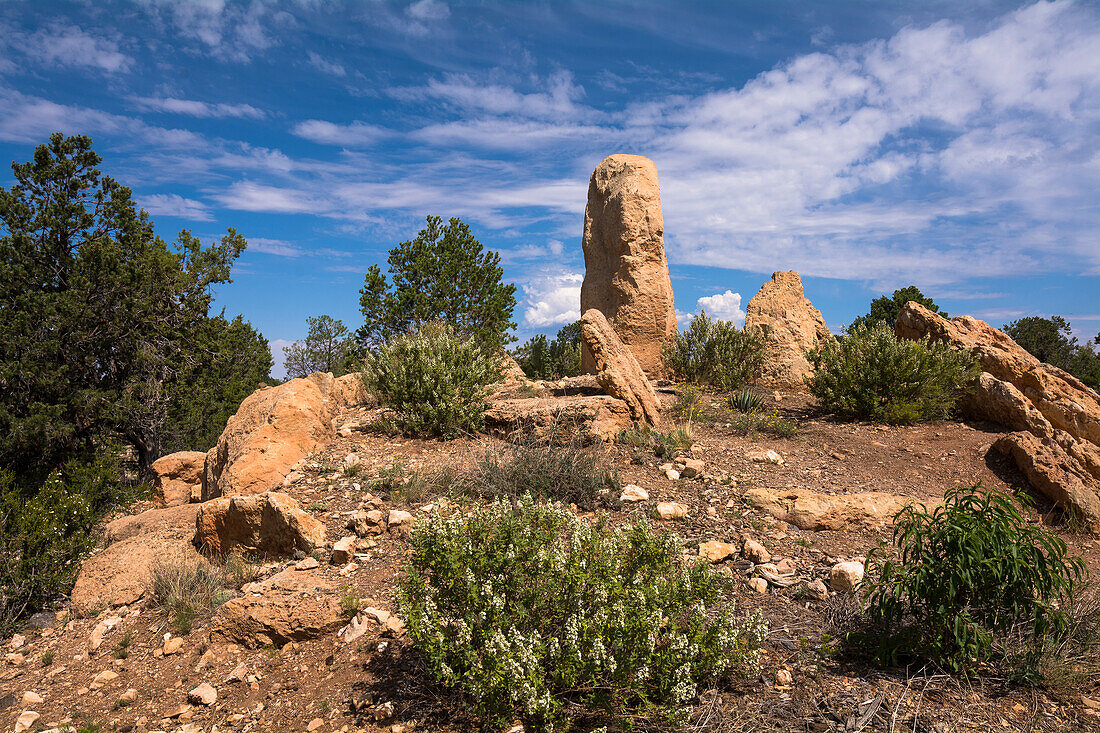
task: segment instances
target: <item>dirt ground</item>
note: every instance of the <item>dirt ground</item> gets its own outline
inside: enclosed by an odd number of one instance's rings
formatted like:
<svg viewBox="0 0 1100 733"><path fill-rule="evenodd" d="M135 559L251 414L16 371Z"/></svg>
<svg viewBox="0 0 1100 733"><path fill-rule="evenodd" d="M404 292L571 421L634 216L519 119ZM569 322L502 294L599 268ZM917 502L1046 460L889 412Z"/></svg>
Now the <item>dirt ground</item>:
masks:
<svg viewBox="0 0 1100 733"><path fill-rule="evenodd" d="M197 624L176 653L164 655L166 624L140 602L128 608L105 610L94 617L46 619L24 631L21 647L6 641L0 668L0 726L11 731L26 708L40 713L34 731L67 726L83 733L99 731L476 731L454 694L431 683L407 639L376 628L349 645L331 635L277 647L248 648L219 639L207 623ZM618 522L661 501L680 501L690 509L684 520L659 522L681 536L687 554L708 540L738 541L746 534L763 543L775 559L792 558L800 579L827 579L833 562L863 556L891 535L885 523L818 532L801 531L752 508L742 498L748 488L801 488L838 495L877 490L919 499L940 499L947 487L977 483L1010 492L1025 482L1004 459L986 454L998 431L986 425L948 422L909 427L885 427L837 422L819 413L808 395L788 394L768 397L769 407L798 425L792 438L733 434L717 407L695 424L693 455L707 464L704 478L668 480L654 455L642 457L625 445L608 446L609 461L624 484L638 484L650 493L647 507L618 506L608 510ZM739 579L732 602L743 612L761 611L770 626L760 675L701 692L689 731L1042 731L1100 730L1100 679L1040 687L1017 685L988 674L961 680L929 669L882 669L838 658L827 636L848 605L839 595L822 601L808 599L796 586L756 593L731 560L723 563ZM438 496L400 497L381 490L375 479L394 466L426 474L445 466L459 472L471 469L496 440L478 436L445 442L396 438L360 430L372 416L364 408L342 416L341 437L307 464L286 491L326 523L330 542L347 534L346 523L369 491L391 508L418 512ZM352 571L322 562L315 572L334 578L370 606L390 609L394 581L408 558L408 542L399 535L382 534L357 557ZM1040 502L1031 518L1050 524L1094 574L1100 572L1100 541L1062 526L1058 515ZM218 690L214 705L188 705L187 692L205 681ZM119 618L97 651L89 651L88 635L105 618ZM747 453L772 448L784 457L783 465L752 462ZM357 474L341 470L349 452L362 458ZM294 563L290 560L265 566L267 575ZM780 669L791 673L790 685L776 683ZM23 704L27 692L43 701ZM103 680L105 669L118 677Z"/></svg>

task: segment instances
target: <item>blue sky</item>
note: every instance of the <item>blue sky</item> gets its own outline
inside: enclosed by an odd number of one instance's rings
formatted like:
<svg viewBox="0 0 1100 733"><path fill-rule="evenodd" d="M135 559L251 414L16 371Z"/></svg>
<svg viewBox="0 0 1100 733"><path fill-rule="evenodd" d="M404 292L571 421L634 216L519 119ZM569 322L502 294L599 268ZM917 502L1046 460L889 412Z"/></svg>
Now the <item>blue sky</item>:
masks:
<svg viewBox="0 0 1100 733"><path fill-rule="evenodd" d="M503 258L506 279L517 283L519 336L549 332L577 316L583 261L580 244L588 175L608 153L637 153L654 159L660 174L668 251L678 310L686 317L703 306L720 317L742 319L744 306L774 269L799 269L809 296L835 331L866 310L871 297L914 283L953 314L970 313L998 325L1024 315L1064 315L1084 338L1100 330L1100 5L1080 2L659 2L225 1L63 2L10 0L0 5L0 158L23 161L54 131L90 134L108 172L130 188L168 241L183 227L209 241L235 226L251 243L217 300L231 314L242 313L270 339L277 359L282 345L305 334L305 317L326 312L356 328L362 274L397 242L413 237L427 214L462 217Z"/></svg>

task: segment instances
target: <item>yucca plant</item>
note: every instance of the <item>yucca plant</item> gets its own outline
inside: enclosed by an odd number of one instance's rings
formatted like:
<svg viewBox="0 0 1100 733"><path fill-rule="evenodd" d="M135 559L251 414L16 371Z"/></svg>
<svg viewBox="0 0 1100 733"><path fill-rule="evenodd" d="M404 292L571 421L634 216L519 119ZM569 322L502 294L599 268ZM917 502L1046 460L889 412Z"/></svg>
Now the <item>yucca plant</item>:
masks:
<svg viewBox="0 0 1100 733"><path fill-rule="evenodd" d="M750 388L744 388L729 396L727 403L730 408L743 413L756 413L761 412L764 408L764 396L759 392Z"/></svg>

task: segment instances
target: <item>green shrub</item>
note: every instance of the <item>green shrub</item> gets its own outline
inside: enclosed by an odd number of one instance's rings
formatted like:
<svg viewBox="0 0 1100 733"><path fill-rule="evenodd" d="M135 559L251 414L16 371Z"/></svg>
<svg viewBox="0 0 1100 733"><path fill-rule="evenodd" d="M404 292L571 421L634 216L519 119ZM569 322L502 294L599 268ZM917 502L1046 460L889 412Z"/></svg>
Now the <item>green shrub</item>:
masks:
<svg viewBox="0 0 1100 733"><path fill-rule="evenodd" d="M737 622L723 593L727 582L703 562L683 563L680 544L675 535L654 532L642 518L632 525L613 529L601 521L590 526L569 513L525 498L514 505L502 502L475 509L468 517L432 515L418 522L411 537L414 554L398 592L398 604L410 636L438 681L463 691L488 728L501 729L518 717L533 729L548 730L574 716L604 713L626 720L664 714L668 722L686 711L700 681L753 669L766 628L759 615Z"/></svg>
<svg viewBox="0 0 1100 733"><path fill-rule="evenodd" d="M731 409L744 413L757 413L763 411L764 407L764 396L759 392L750 388L744 388L729 396L727 400L727 406Z"/></svg>
<svg viewBox="0 0 1100 733"><path fill-rule="evenodd" d="M452 437L464 431L476 431L482 427L489 385L499 380L499 364L487 356L471 340L460 338L449 325L431 321L413 331L396 337L379 349L378 354L368 354L364 361L363 377L367 388L378 395L382 402L397 413L396 421L406 431L413 434Z"/></svg>
<svg viewBox="0 0 1100 733"><path fill-rule="evenodd" d="M1068 633L1070 619L1062 609L1085 570L1081 559L1067 557L1066 543L1040 525L1030 524L1008 496L999 492L984 490L980 484L970 487L955 487L946 493L944 503L931 511L920 505L909 505L896 514L893 536L898 556L886 558L877 550L870 557L865 599L876 654L882 661L892 664L909 655L924 658L951 670L964 671L993 658L998 643L1004 656L1013 658L1025 671L1034 666L1046 641ZM855 634L854 641L866 641L868 635Z"/></svg>
<svg viewBox="0 0 1100 733"><path fill-rule="evenodd" d="M165 560L154 565L150 572L149 593L152 605L167 622L174 632L180 635L189 634L195 622L210 617L218 607L227 601L233 595L225 588L226 578L221 569L204 562L192 562Z"/></svg>
<svg viewBox="0 0 1100 733"><path fill-rule="evenodd" d="M736 434L744 435L765 434L777 437L792 437L797 431L797 424L773 411L768 413L742 413L734 416L729 424L729 429Z"/></svg>
<svg viewBox="0 0 1100 733"><path fill-rule="evenodd" d="M672 459L678 454L690 450L694 442L694 434L690 425L681 425L666 433L655 430L647 424L636 424L630 428L621 431L615 439L618 443L630 446L636 450L652 450L655 455L662 459Z"/></svg>
<svg viewBox="0 0 1100 733"><path fill-rule="evenodd" d="M730 322L710 319L702 310L692 321L687 330L678 333L674 339L665 345L664 358L666 366L680 380L696 384L708 385L724 391L737 389L759 377L764 361L764 343L758 336L738 329Z"/></svg>
<svg viewBox="0 0 1100 733"><path fill-rule="evenodd" d="M469 480L471 489L484 498L518 498L528 493L538 499L571 503L585 509L594 508L603 496L617 495L621 485L616 471L609 467L608 457L601 449L585 446L577 433L551 429L550 433L541 436L529 435L514 442L506 449L489 449L484 455Z"/></svg>
<svg viewBox="0 0 1100 733"><path fill-rule="evenodd" d="M401 463L396 463L388 468L380 470L378 478L370 484L371 490L383 493L391 501L407 504L416 504L443 495L464 493L466 480L452 467L446 466L438 470L427 472L410 471Z"/></svg>
<svg viewBox="0 0 1100 733"><path fill-rule="evenodd" d="M946 418L952 413L959 392L979 374L979 369L970 353L955 350L943 343L934 343L927 340L898 341L889 325L880 322L868 328L857 326L838 342L826 342L809 354L816 371L806 381L810 391L826 409L842 417L894 424L902 424Z"/></svg>

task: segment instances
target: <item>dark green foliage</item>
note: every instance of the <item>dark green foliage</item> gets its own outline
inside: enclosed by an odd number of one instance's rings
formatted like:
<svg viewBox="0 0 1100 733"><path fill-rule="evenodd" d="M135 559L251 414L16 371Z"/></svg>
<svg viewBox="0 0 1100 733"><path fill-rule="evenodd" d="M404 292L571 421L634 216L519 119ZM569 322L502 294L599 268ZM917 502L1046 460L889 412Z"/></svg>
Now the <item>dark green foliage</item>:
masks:
<svg viewBox="0 0 1100 733"><path fill-rule="evenodd" d="M491 449L487 451L470 477L470 489L484 498L503 498L516 499L527 493L540 500L559 501L589 510L612 498L617 499L621 485L616 471L610 467L606 453L598 448L585 446L574 426L565 423L552 426L549 434L524 436L505 450Z"/></svg>
<svg viewBox="0 0 1100 733"><path fill-rule="evenodd" d="M664 363L678 379L695 384L706 385L725 391L735 390L759 377L764 362L764 345L761 339L754 335L738 329L729 321L712 321L702 310L692 321L687 329L678 333L673 341L664 345Z"/></svg>
<svg viewBox="0 0 1100 733"><path fill-rule="evenodd" d="M762 393L750 388L744 388L729 396L727 400L727 404L730 408L743 413L757 413L763 411L764 407L764 397Z"/></svg>
<svg viewBox="0 0 1100 733"><path fill-rule="evenodd" d="M507 332L516 326L511 320L515 304L515 285L501 283L503 272L499 265L499 254L486 252L465 223L454 217L445 225L440 217L429 216L424 227L413 240L402 242L389 252L388 263L392 283L388 283L377 264L369 269L359 296L364 323L357 333L357 340L362 349L375 350L395 336L408 332L421 323L437 320L450 324L460 336L473 340L488 353L497 354L511 339Z"/></svg>
<svg viewBox="0 0 1100 733"><path fill-rule="evenodd" d="M1033 316L1019 319L1003 326L1002 330L1020 345L1039 360L1060 368L1076 377L1094 390L1100 390L1100 356L1089 344L1081 345L1072 334L1070 324L1060 316L1045 318ZM1100 344L1100 333L1091 343Z"/></svg>
<svg viewBox="0 0 1100 733"><path fill-rule="evenodd" d="M1046 641L1069 632L1069 618L1061 608L1086 570L1081 559L1068 557L1065 542L1038 524L1029 523L1009 496L977 486L956 487L946 492L944 503L930 512L921 505L909 505L896 514L893 537L898 556L885 558L879 551L869 557L869 582L865 589L866 609L873 631L863 637L853 635L853 641L873 643L878 658L893 665L905 657L918 656L954 671L965 671L992 659L998 642L1013 641L1001 652L1026 669L1033 664Z"/></svg>
<svg viewBox="0 0 1100 733"><path fill-rule="evenodd" d="M529 378L534 379L550 380L579 375L581 370L580 322L577 321L560 329L556 337L550 342L545 335L540 334L531 338L515 351L514 357Z"/></svg>
<svg viewBox="0 0 1100 733"><path fill-rule="evenodd" d="M879 323L883 323L892 328L896 321L899 313L906 303L914 301L947 318L949 313L940 310L931 298L925 297L921 291L915 286L909 286L895 290L891 297L884 295L872 300L869 313L856 318L849 327L849 331L858 327L867 328Z"/></svg>
<svg viewBox="0 0 1100 733"><path fill-rule="evenodd" d="M683 716L701 683L725 674L752 672L767 628L757 615L737 622L726 598L724 579L705 563L683 561L680 543L674 535L654 532L644 520L615 529L600 520L591 526L565 511L524 499L475 508L468 516L434 514L418 523L410 539L414 552L405 578L398 587L398 606L412 640L436 679L463 692L488 729L501 730L518 717L532 730L568 729L567 715L611 715L623 724L650 718L666 729Z"/></svg>
<svg viewBox="0 0 1100 733"><path fill-rule="evenodd" d="M402 429L412 434L453 437L463 432L480 430L483 423L489 385L500 379L498 363L470 339L461 338L449 324L430 321L380 347L377 354L368 353L364 359L363 376L366 388L376 394L383 404L397 412L396 420Z"/></svg>
<svg viewBox="0 0 1100 733"><path fill-rule="evenodd" d="M350 332L342 321L326 315L306 318L309 326L306 338L302 341L298 341L284 348L286 373L288 378L304 377L315 372L329 372L338 378L354 370L357 350Z"/></svg>
<svg viewBox="0 0 1100 733"><path fill-rule="evenodd" d="M969 353L954 350L942 343L933 343L926 340L898 341L890 325L880 321L870 327L857 326L850 330L847 337L836 342L825 342L808 355L815 367L815 373L805 381L825 409L842 417L894 424L905 424L946 418L951 414L960 391L979 374L979 368Z"/></svg>

